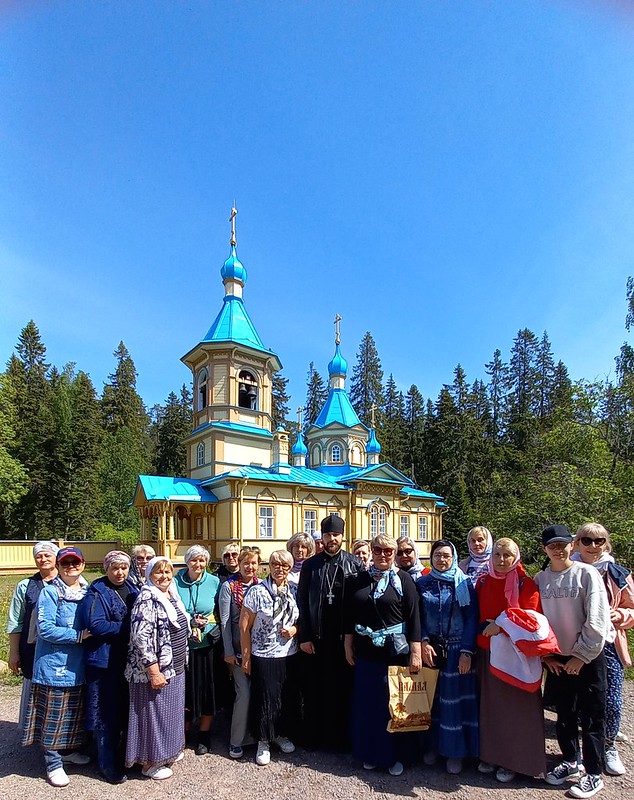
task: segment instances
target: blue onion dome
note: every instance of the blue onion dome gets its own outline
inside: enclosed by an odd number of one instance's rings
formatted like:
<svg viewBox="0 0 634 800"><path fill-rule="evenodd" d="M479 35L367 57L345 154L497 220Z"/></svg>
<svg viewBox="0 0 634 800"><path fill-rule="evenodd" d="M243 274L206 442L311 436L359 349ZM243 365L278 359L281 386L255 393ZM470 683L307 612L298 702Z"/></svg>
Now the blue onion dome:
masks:
<svg viewBox="0 0 634 800"><path fill-rule="evenodd" d="M292 455L307 455L308 451L301 432L300 432L294 445L293 446L291 451Z"/></svg>
<svg viewBox="0 0 634 800"><path fill-rule="evenodd" d="M366 454L379 454L382 448L376 437L374 429L371 429L370 436L366 448Z"/></svg>
<svg viewBox="0 0 634 800"><path fill-rule="evenodd" d="M331 361L328 366L328 370L329 376L347 376L348 365L346 360L341 354L339 344L336 344L335 353Z"/></svg>
<svg viewBox="0 0 634 800"><path fill-rule="evenodd" d="M224 263L221 269L221 276L223 280L232 279L240 281L242 284L246 283L247 273L245 268L238 258L235 245L231 249L231 253L228 259Z"/></svg>

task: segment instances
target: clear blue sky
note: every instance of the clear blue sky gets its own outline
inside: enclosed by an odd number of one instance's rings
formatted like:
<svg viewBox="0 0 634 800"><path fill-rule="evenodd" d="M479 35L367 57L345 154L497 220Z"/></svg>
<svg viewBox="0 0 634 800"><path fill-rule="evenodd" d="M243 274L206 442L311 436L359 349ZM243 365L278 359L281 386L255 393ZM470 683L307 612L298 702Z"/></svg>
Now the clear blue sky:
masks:
<svg viewBox="0 0 634 800"><path fill-rule="evenodd" d="M54 365L72 361L91 375L99 391L115 364L111 353L123 338L139 368L139 391L148 405L158 403L190 377L178 359L204 336L224 296L219 270L228 253L230 206L238 204L238 252L249 273L244 299L264 343L279 354L290 382L293 410L304 401L307 366L312 359L323 374L332 355L335 312L342 315L342 350L352 366L363 332L373 332L386 374L392 371L401 389L415 382L426 397L435 397L460 361L470 380L484 376L484 365L498 346L506 357L518 328L549 333L556 357L565 361L573 378L605 377L624 338L625 281L634 271L634 19L628 2L570 0L423 2L122 2L3 1L0 9L0 363L6 362L26 321L35 319Z"/></svg>

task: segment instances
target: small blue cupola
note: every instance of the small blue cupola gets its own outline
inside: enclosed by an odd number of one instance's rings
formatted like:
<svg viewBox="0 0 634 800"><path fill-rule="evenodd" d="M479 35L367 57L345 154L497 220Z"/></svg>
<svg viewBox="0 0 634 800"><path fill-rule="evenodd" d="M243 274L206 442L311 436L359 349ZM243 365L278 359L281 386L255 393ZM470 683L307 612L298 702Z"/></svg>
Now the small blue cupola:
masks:
<svg viewBox="0 0 634 800"><path fill-rule="evenodd" d="M368 465L373 464L378 464L381 451L381 446L376 437L375 431L372 427L370 431L370 436L366 447L367 461Z"/></svg>
<svg viewBox="0 0 634 800"><path fill-rule="evenodd" d="M336 377L334 376L345 378L347 375L348 366L347 362L341 353L339 343L337 343L335 349L335 353L332 359L328 365L329 378Z"/></svg>
<svg viewBox="0 0 634 800"><path fill-rule="evenodd" d="M221 269L221 276L224 284L228 281L239 281L243 287L247 279L247 270L237 256L236 246L232 244L230 255L224 263Z"/></svg>
<svg viewBox="0 0 634 800"><path fill-rule="evenodd" d="M308 453L308 450L304 440L302 433L300 429L295 443L292 448L291 452L293 465L297 467L301 467L306 465L306 457Z"/></svg>

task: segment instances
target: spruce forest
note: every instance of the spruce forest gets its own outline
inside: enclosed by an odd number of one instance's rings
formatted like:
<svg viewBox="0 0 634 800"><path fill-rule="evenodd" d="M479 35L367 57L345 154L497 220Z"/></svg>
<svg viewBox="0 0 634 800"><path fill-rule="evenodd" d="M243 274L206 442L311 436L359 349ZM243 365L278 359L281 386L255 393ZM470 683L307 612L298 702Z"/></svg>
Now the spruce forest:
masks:
<svg viewBox="0 0 634 800"><path fill-rule="evenodd" d="M382 446L381 461L387 461L415 481L419 487L442 495L450 508L444 519L444 531L464 555L466 532L476 524L488 525L495 537L510 536L519 541L525 562L535 564L543 560L537 534L550 522L566 523L573 531L584 521L599 520L611 531L620 561L634 565L634 523L631 512L634 496L634 348L624 342L602 381L571 380L565 364L555 357L546 331L541 336L522 328L508 349L508 358L497 348L479 377L470 379L459 364L436 398L424 398L415 382L403 393L382 363L370 331L363 336L347 386L350 398L362 422L370 426L374 407L377 437ZM24 327L0 381L0 538L120 538L128 544L138 537L137 513L129 507L139 474L185 475L184 438L192 431L192 392L187 385L169 394L164 404L147 409L136 388L137 374L134 362L122 341L114 352L114 369L99 394L88 374L71 363L59 369L47 362L46 347L33 320ZM311 361L308 372L303 421L305 428L315 420L327 394L327 383ZM280 373L274 379L274 428L282 424L294 440L298 425L292 418L286 380ZM627 281L625 329L634 326L634 281Z"/></svg>

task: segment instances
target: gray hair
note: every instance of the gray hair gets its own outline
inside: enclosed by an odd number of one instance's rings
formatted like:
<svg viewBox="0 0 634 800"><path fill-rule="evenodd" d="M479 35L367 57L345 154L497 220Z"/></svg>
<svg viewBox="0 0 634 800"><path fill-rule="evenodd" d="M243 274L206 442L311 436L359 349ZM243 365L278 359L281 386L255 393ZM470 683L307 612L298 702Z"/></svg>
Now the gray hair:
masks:
<svg viewBox="0 0 634 800"><path fill-rule="evenodd" d="M315 543L311 535L304 532L299 532L295 534L287 541L286 546L287 551L292 554L292 548L298 544L304 545L308 550L308 557L312 556L315 552Z"/></svg>
<svg viewBox="0 0 634 800"><path fill-rule="evenodd" d="M210 554L208 550L200 545L196 544L189 547L185 554L184 559L187 565L193 559L199 556L203 556L208 563L210 559Z"/></svg>

